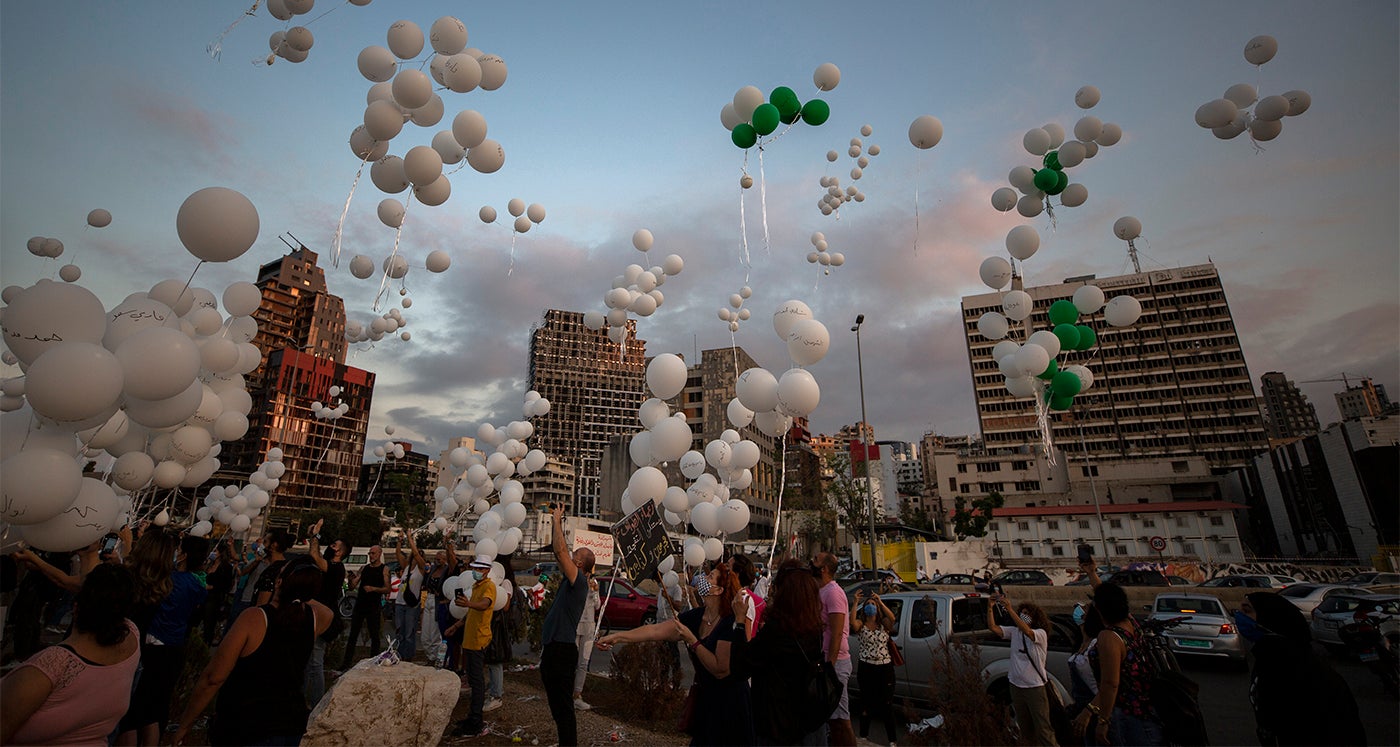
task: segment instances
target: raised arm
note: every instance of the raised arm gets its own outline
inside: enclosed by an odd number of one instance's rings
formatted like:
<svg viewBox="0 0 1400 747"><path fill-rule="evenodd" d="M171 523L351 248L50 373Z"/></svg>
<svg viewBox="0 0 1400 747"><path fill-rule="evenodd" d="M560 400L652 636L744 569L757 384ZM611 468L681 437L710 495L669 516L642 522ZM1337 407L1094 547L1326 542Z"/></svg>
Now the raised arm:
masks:
<svg viewBox="0 0 1400 747"><path fill-rule="evenodd" d="M579 571L565 542L563 523L564 507L562 502L556 502L553 508L552 537L552 548L562 571L571 584L576 583Z"/></svg>
<svg viewBox="0 0 1400 747"><path fill-rule="evenodd" d="M858 633L862 631L864 625L863 621L857 611L861 605L864 595L864 591L857 591L853 596L848 618L851 620L851 630Z"/></svg>
<svg viewBox="0 0 1400 747"><path fill-rule="evenodd" d="M64 571L50 564L27 548L15 553L15 558L36 570L55 584L67 591L76 592L81 589L81 577L71 576Z"/></svg>
<svg viewBox="0 0 1400 747"><path fill-rule="evenodd" d="M877 606L881 623L886 627L887 631L892 632L896 625L896 619L894 613L889 609L878 595L872 595L872 599Z"/></svg>
<svg viewBox="0 0 1400 747"><path fill-rule="evenodd" d="M410 552L410 558L413 567L417 567L422 572L426 572L426 563L424 557L416 544L415 536L413 532L409 532L408 537Z"/></svg>
<svg viewBox="0 0 1400 747"><path fill-rule="evenodd" d="M325 519L321 518L312 526L310 535L308 538L309 553L313 562L318 569L323 572L327 571L328 567L328 562L324 557L319 544L320 538L320 533Z"/></svg>

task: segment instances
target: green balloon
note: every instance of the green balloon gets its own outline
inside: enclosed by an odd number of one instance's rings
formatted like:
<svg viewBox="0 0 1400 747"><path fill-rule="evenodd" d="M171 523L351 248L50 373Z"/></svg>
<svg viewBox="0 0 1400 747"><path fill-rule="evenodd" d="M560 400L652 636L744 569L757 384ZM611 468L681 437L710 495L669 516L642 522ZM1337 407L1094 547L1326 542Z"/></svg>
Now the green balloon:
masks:
<svg viewBox="0 0 1400 747"><path fill-rule="evenodd" d="M1065 397L1072 397L1080 392L1082 383L1078 376L1072 372L1068 371L1061 371L1055 375L1051 382L1051 389L1056 396Z"/></svg>
<svg viewBox="0 0 1400 747"><path fill-rule="evenodd" d="M1043 168L1035 173L1033 181L1036 188L1048 193L1058 182L1057 172L1050 168Z"/></svg>
<svg viewBox="0 0 1400 747"><path fill-rule="evenodd" d="M777 108L782 122L788 124L795 122L801 112L801 103L796 93L788 87L781 86L774 89L769 96L769 102Z"/></svg>
<svg viewBox="0 0 1400 747"><path fill-rule="evenodd" d="M1069 183L1067 174L1061 170L1054 171L1057 178L1056 184L1051 189L1045 190L1049 195L1057 195L1064 191Z"/></svg>
<svg viewBox="0 0 1400 747"><path fill-rule="evenodd" d="M1069 410L1073 405L1074 396L1068 396L1052 395L1049 401L1049 405L1052 410L1061 411Z"/></svg>
<svg viewBox="0 0 1400 747"><path fill-rule="evenodd" d="M1064 299L1055 301L1050 307L1049 312L1049 318L1052 325L1073 324L1077 321L1079 313L1072 301Z"/></svg>
<svg viewBox="0 0 1400 747"><path fill-rule="evenodd" d="M752 147L756 144L758 135L753 126L746 123L742 123L735 126L731 132L731 138L734 144L740 148L745 149Z"/></svg>
<svg viewBox="0 0 1400 747"><path fill-rule="evenodd" d="M1063 170L1058 158L1058 151L1048 151L1043 158L1043 165L1048 168L1058 171Z"/></svg>
<svg viewBox="0 0 1400 747"><path fill-rule="evenodd" d="M1075 349L1082 350L1088 350L1093 348L1097 343L1097 339L1095 331L1090 327L1086 325L1076 325L1079 335L1079 346Z"/></svg>
<svg viewBox="0 0 1400 747"><path fill-rule="evenodd" d="M761 136L766 136L776 130L780 120L779 109L771 103L764 103L755 108L751 119L754 130Z"/></svg>
<svg viewBox="0 0 1400 747"><path fill-rule="evenodd" d="M1057 362L1055 359L1051 359L1043 372L1037 375L1038 378L1049 381L1059 372L1059 367Z"/></svg>
<svg viewBox="0 0 1400 747"><path fill-rule="evenodd" d="M1074 324L1058 324L1053 329L1053 334L1059 339L1062 350L1078 350L1080 343L1080 333Z"/></svg>
<svg viewBox="0 0 1400 747"><path fill-rule="evenodd" d="M830 114L830 110L829 106L825 101L818 99L812 99L801 106L801 119L805 122L814 126L818 126L826 122Z"/></svg>

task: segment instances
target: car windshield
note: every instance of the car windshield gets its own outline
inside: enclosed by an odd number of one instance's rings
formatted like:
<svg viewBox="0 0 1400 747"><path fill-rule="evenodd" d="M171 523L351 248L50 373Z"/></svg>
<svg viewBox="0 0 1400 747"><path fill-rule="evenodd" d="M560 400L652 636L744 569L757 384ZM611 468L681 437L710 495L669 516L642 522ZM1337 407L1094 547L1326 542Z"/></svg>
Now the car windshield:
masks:
<svg viewBox="0 0 1400 747"><path fill-rule="evenodd" d="M1208 599L1168 597L1158 599L1156 603L1156 612L1175 614L1195 614L1224 616L1223 610L1218 600Z"/></svg>
<svg viewBox="0 0 1400 747"><path fill-rule="evenodd" d="M1363 599L1355 596L1338 594L1329 597L1319 606L1318 611L1322 613L1350 612L1356 610L1358 606L1362 604Z"/></svg>
<svg viewBox="0 0 1400 747"><path fill-rule="evenodd" d="M1300 585L1291 586L1279 592L1280 596L1292 598L1298 598L1307 597L1319 588L1321 588L1315 585Z"/></svg>

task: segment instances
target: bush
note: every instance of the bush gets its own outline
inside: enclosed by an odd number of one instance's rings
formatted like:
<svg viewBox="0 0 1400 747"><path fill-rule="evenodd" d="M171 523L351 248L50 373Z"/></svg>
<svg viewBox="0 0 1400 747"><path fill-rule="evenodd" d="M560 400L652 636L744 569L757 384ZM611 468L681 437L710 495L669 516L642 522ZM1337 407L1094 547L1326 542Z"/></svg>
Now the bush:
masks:
<svg viewBox="0 0 1400 747"><path fill-rule="evenodd" d="M675 650L675 642L650 642L624 644L614 649L611 664L611 678L620 690L631 695L621 699L616 708L618 717L629 719L654 719L659 714L678 714L686 693L681 689L682 673ZM665 650L669 646L673 651Z"/></svg>
<svg viewBox="0 0 1400 747"><path fill-rule="evenodd" d="M935 709L944 719L941 727L909 734L913 744L962 745L1002 745L1018 743L1009 710L995 700L987 691L987 683L982 674L980 647L976 642L945 642L935 649L930 684L930 699Z"/></svg>

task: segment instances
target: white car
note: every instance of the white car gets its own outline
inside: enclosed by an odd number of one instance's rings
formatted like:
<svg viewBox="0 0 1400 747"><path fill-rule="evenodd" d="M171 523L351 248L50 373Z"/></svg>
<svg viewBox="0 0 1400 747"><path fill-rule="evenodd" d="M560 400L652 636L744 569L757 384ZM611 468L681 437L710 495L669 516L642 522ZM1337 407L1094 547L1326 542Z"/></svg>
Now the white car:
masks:
<svg viewBox="0 0 1400 747"><path fill-rule="evenodd" d="M1243 638L1239 635L1231 615L1215 596L1203 594L1179 593L1162 593L1155 598L1150 617L1155 620L1186 619L1176 626L1163 631L1173 652L1179 655L1195 655L1227 658L1236 662L1244 662L1246 655Z"/></svg>
<svg viewBox="0 0 1400 747"><path fill-rule="evenodd" d="M1310 616L1323 600L1335 594L1371 594L1369 590L1362 588L1336 584L1300 583L1288 587L1278 592L1280 596L1285 598L1299 608L1306 616Z"/></svg>
<svg viewBox="0 0 1400 747"><path fill-rule="evenodd" d="M1311 614L1311 627L1313 639L1326 646L1335 653L1345 652L1346 645L1339 633L1340 628L1353 622L1354 616L1359 609L1373 612L1377 610L1390 619L1381 625L1382 636L1393 637L1400 629L1400 595L1358 594L1354 591L1332 594L1324 600Z"/></svg>

